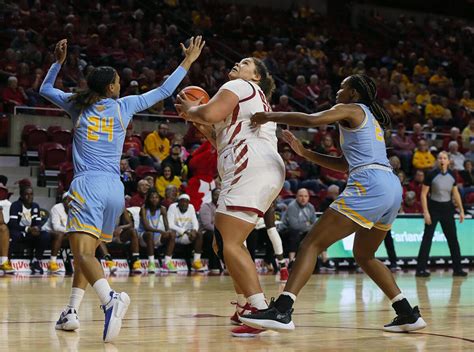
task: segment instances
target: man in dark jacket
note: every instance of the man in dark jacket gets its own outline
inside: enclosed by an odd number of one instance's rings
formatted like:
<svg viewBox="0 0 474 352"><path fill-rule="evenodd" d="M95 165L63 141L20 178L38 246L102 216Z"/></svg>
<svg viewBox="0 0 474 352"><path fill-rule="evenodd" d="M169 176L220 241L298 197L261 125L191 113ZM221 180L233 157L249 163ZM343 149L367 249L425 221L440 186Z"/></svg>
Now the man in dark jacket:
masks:
<svg viewBox="0 0 474 352"><path fill-rule="evenodd" d="M33 248L34 252L32 253L33 257L31 261L30 266L33 274L38 273L43 274L43 270L39 262L42 258L44 250L50 245L50 238L49 233L45 231L41 231L41 219L39 205L33 202L33 189L29 187L20 188L20 198L11 204L10 211L10 219L8 225L10 233L10 237L13 245L20 243L26 243Z"/></svg>

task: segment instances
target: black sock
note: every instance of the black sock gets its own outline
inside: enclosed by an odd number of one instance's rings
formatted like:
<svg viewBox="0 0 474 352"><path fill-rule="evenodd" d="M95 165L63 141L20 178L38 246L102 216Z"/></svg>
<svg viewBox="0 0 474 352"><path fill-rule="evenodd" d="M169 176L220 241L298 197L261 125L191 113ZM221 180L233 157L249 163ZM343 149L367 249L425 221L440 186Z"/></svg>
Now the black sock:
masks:
<svg viewBox="0 0 474 352"><path fill-rule="evenodd" d="M286 295L280 295L275 302L275 307L278 311L282 313L286 312L291 309L294 303L293 299L290 296Z"/></svg>
<svg viewBox="0 0 474 352"><path fill-rule="evenodd" d="M403 299L392 304L392 306L398 315L406 316L412 314L413 309L406 298Z"/></svg>
<svg viewBox="0 0 474 352"><path fill-rule="evenodd" d="M107 261L113 261L113 260L110 254L106 255L105 254L104 259Z"/></svg>

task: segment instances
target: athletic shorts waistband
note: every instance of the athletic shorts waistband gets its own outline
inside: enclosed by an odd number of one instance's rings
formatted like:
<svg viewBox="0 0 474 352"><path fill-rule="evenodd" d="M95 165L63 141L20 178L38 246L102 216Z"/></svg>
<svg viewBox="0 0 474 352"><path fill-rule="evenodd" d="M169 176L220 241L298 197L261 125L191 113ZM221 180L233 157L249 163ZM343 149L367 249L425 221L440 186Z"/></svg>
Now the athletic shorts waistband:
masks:
<svg viewBox="0 0 474 352"><path fill-rule="evenodd" d="M393 172L393 169L389 166L384 165L380 164L366 164L368 165L364 165L353 168L349 173L350 175L363 171L363 170L374 169L390 172Z"/></svg>

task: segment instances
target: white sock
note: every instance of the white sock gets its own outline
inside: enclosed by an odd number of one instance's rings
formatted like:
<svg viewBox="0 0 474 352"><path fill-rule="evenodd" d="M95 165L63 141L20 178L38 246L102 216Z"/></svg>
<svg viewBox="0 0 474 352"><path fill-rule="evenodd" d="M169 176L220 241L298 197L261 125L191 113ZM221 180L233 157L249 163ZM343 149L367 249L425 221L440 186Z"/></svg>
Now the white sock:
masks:
<svg viewBox="0 0 474 352"><path fill-rule="evenodd" d="M280 236L276 228L274 227L273 227L266 230L273 247L275 255L279 255L283 254L283 250L282 241Z"/></svg>
<svg viewBox="0 0 474 352"><path fill-rule="evenodd" d="M155 258L153 254L152 256L148 256L149 262L155 263L153 262L155 262Z"/></svg>
<svg viewBox="0 0 474 352"><path fill-rule="evenodd" d="M403 293L401 293L399 294L392 299L391 298L391 302L392 304L396 302L400 301L406 298Z"/></svg>
<svg viewBox="0 0 474 352"><path fill-rule="evenodd" d="M200 260L201 258L201 253L194 253L194 261Z"/></svg>
<svg viewBox="0 0 474 352"><path fill-rule="evenodd" d="M280 294L282 295L286 295L290 297L293 301L294 303L296 300L296 295L292 293L287 291L284 291Z"/></svg>
<svg viewBox="0 0 474 352"><path fill-rule="evenodd" d="M100 300L103 305L107 304L110 300L111 299L110 294L112 290L109 284L106 279L103 278L98 280L93 284L93 287L99 297Z"/></svg>
<svg viewBox="0 0 474 352"><path fill-rule="evenodd" d="M165 256L164 260L165 258L165 264L168 264L170 261L171 263L172 257L170 256Z"/></svg>
<svg viewBox="0 0 474 352"><path fill-rule="evenodd" d="M51 256L50 258L50 262L56 262L57 258L57 256Z"/></svg>
<svg viewBox="0 0 474 352"><path fill-rule="evenodd" d="M132 257L139 257L139 253L132 253Z"/></svg>
<svg viewBox="0 0 474 352"><path fill-rule="evenodd" d="M245 294L237 294L237 301L238 305L242 307L246 305L247 301L247 300L244 295ZM236 309L238 308L237 306Z"/></svg>
<svg viewBox="0 0 474 352"><path fill-rule="evenodd" d="M85 291L85 290L76 287L72 287L68 305L66 306L69 308L73 308L76 310L78 310L84 295Z"/></svg>
<svg viewBox="0 0 474 352"><path fill-rule="evenodd" d="M263 293L259 293L248 297L247 299L251 306L256 308L260 310L268 308L267 301L266 303L265 297Z"/></svg>
<svg viewBox="0 0 474 352"><path fill-rule="evenodd" d="M8 257L6 256L0 256L0 265L4 264L8 259Z"/></svg>

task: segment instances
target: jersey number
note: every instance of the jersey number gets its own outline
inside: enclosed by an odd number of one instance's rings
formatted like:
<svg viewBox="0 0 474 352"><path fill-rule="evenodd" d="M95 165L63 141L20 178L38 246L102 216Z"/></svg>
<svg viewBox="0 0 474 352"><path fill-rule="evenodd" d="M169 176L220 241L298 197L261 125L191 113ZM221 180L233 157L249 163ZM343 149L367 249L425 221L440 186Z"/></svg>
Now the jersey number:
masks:
<svg viewBox="0 0 474 352"><path fill-rule="evenodd" d="M375 128L375 132L376 140L382 142L384 142L384 139L383 130L382 130L378 121L374 119L373 121L374 123Z"/></svg>
<svg viewBox="0 0 474 352"><path fill-rule="evenodd" d="M106 134L108 142L112 142L113 138L114 117L104 118L93 116L87 118L88 123L87 130L87 141L98 141L100 137L100 133Z"/></svg>

